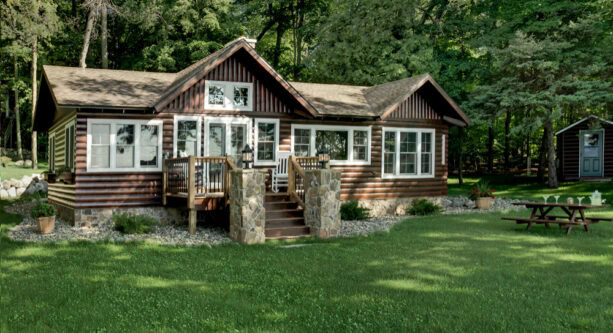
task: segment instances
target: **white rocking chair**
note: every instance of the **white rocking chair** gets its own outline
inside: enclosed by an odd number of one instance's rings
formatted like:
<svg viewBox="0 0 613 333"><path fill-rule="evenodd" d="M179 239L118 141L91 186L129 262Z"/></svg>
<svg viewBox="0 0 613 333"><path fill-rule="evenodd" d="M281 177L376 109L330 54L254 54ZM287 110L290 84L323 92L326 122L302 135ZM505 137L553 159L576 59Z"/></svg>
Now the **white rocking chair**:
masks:
<svg viewBox="0 0 613 333"><path fill-rule="evenodd" d="M289 157L292 153L283 151L285 152L278 151L276 155L277 156L276 167L272 171L272 191L276 193L279 191L279 186L282 185L288 186L288 165Z"/></svg>

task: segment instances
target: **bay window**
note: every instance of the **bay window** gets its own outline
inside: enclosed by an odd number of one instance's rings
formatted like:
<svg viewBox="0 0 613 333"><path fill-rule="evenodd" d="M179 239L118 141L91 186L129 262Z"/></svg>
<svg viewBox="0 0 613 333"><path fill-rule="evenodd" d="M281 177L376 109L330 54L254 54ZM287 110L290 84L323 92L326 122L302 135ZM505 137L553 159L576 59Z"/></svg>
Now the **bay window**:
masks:
<svg viewBox="0 0 613 333"><path fill-rule="evenodd" d="M174 121L174 141L173 156L177 157L200 156L201 152L201 126L202 118L199 116L175 116Z"/></svg>
<svg viewBox="0 0 613 333"><path fill-rule="evenodd" d="M383 144L382 151L383 155L382 172L383 178L429 178L434 176L434 146L435 129L430 129L383 128Z"/></svg>
<svg viewBox="0 0 613 333"><path fill-rule="evenodd" d="M211 110L223 110L246 111L252 111L253 99L253 83L222 81L206 80L205 85L205 89L204 108Z"/></svg>
<svg viewBox="0 0 613 333"><path fill-rule="evenodd" d="M133 120L111 119L89 119L87 129L87 171L161 171L162 131L162 121L156 120Z"/></svg>
<svg viewBox="0 0 613 333"><path fill-rule="evenodd" d="M306 125L296 124L292 126L292 150L295 156L316 156L317 152L324 144L329 152L331 165L359 165L370 164L371 127L363 126L359 127L353 126L317 125Z"/></svg>

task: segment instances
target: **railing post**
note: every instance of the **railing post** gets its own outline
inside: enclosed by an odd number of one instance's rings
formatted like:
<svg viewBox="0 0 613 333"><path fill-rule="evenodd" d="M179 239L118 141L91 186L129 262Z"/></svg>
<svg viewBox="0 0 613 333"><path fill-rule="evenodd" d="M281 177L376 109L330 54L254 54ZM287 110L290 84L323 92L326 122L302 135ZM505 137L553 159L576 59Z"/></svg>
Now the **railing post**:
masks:
<svg viewBox="0 0 613 333"><path fill-rule="evenodd" d="M187 203L189 211L189 232L193 235L196 231L196 224L197 216L195 208L195 169L196 157L191 155L188 159L188 194Z"/></svg>
<svg viewBox="0 0 613 333"><path fill-rule="evenodd" d="M230 165L232 162L232 157L227 155L226 159L224 177L225 178L224 183L224 193L226 204L227 205L229 204L230 180L230 172L231 170Z"/></svg>
<svg viewBox="0 0 613 333"><path fill-rule="evenodd" d="M295 156L291 156L289 157L288 166L288 183L287 192L288 194L295 193L295 173L294 164L296 160L295 161Z"/></svg>
<svg viewBox="0 0 613 333"><path fill-rule="evenodd" d="M162 158L162 204L165 206L167 203L167 169L166 160Z"/></svg>

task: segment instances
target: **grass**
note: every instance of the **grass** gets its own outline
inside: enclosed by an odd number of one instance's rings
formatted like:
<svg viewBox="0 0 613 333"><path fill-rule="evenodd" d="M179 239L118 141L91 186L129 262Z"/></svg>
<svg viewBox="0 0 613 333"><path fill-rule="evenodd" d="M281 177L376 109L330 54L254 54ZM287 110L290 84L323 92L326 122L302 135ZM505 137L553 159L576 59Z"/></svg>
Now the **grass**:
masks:
<svg viewBox="0 0 613 333"><path fill-rule="evenodd" d="M566 197L573 197L576 204L578 202L576 197L581 196L587 197L581 203L589 203L588 197L596 190L602 193L603 197L607 199L607 203L613 204L613 181L599 182L565 182L561 183L559 188L555 189L548 188L543 184L537 182L536 177L520 176L498 176L494 177L484 177L489 180L490 185L494 190L496 196L511 198L530 200L543 201L543 195L560 195L559 202L566 202ZM464 184L459 186L457 177L448 179L448 194L453 196L466 195L480 178L464 178ZM551 197L548 202L554 202L555 198Z"/></svg>
<svg viewBox="0 0 613 333"><path fill-rule="evenodd" d="M43 172L48 170L48 163L45 161L39 161L37 170L30 167L22 167L16 166L12 163L4 167L0 165L0 177L2 180L11 179L21 179L24 175L30 176L33 174L39 174Z"/></svg>
<svg viewBox="0 0 613 333"><path fill-rule="evenodd" d="M0 218L0 331L157 331L504 331L543 331L556 332L577 330L608 331L613 325L613 223L596 224L588 234L577 228L567 237L561 229L536 226L526 233L521 226L498 219L505 214L477 214L415 218L399 224L390 232L355 238L303 242L315 245L283 249L280 242L254 246L229 245L191 248L165 246L148 243L113 244L76 242L44 245L17 243L8 240L6 230L20 221L20 217L2 212ZM613 209L594 212L610 216Z"/></svg>

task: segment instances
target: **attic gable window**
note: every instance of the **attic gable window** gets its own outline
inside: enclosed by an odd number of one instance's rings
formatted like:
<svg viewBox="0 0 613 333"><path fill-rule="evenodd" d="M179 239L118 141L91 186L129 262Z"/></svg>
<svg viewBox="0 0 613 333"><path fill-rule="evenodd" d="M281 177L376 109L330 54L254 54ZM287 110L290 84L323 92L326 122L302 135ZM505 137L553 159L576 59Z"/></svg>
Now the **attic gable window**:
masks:
<svg viewBox="0 0 613 333"><path fill-rule="evenodd" d="M253 83L238 82L220 81L207 80L205 83L205 91L204 108L210 110L250 111L253 111Z"/></svg>

